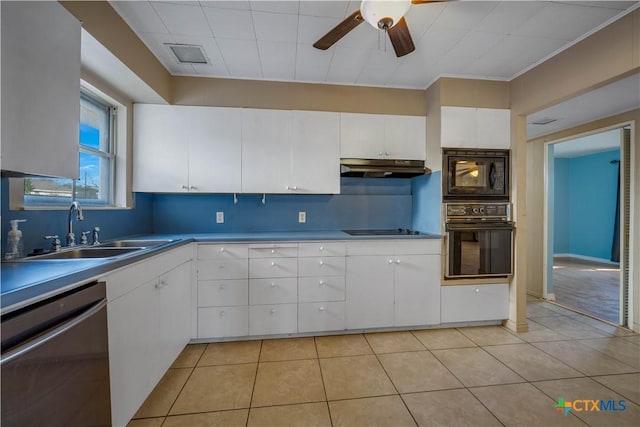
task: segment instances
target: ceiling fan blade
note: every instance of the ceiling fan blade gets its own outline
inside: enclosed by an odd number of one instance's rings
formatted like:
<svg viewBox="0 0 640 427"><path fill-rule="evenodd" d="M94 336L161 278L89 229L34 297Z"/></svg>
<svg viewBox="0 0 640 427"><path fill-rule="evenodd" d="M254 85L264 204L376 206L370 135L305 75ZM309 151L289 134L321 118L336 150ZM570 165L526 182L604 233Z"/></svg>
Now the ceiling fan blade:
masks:
<svg viewBox="0 0 640 427"><path fill-rule="evenodd" d="M422 4L436 2L445 2L450 0L411 0L411 3L414 4Z"/></svg>
<svg viewBox="0 0 640 427"><path fill-rule="evenodd" d="M360 13L360 10L357 10L337 25L321 38L312 45L318 49L325 50L329 48L348 33L364 21Z"/></svg>
<svg viewBox="0 0 640 427"><path fill-rule="evenodd" d="M401 57L414 51L415 47L405 19L404 17L399 20L397 24L387 30L391 42L394 48L397 57Z"/></svg>

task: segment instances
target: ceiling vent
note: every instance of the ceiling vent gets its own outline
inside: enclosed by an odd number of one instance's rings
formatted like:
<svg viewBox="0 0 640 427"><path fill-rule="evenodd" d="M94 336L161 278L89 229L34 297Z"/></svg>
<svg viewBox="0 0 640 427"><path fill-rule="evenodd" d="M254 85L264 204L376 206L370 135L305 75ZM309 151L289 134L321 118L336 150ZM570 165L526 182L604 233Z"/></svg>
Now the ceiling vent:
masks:
<svg viewBox="0 0 640 427"><path fill-rule="evenodd" d="M536 125L546 125L557 121L559 119L557 119L545 117L543 118L541 118L532 122L531 123L531 124Z"/></svg>
<svg viewBox="0 0 640 427"><path fill-rule="evenodd" d="M207 58L201 46L196 45L176 44L164 44L169 47L176 57L180 63L191 64L207 64L208 62Z"/></svg>

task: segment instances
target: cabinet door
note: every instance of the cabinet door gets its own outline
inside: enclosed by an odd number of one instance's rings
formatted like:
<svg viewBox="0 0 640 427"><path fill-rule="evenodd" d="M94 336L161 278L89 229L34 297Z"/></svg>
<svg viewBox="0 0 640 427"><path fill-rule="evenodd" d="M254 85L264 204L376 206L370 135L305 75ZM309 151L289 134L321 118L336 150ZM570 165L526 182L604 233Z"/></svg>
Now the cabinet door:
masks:
<svg viewBox="0 0 640 427"><path fill-rule="evenodd" d="M455 148L474 148L478 147L477 136L477 109L469 107L441 107L441 146Z"/></svg>
<svg viewBox="0 0 640 427"><path fill-rule="evenodd" d="M233 337L239 337L248 335L248 306L227 307L212 307L198 308L197 320L198 338L205 339L210 338Z"/></svg>
<svg viewBox="0 0 640 427"><path fill-rule="evenodd" d="M173 106L142 104L135 104L134 109L133 190L140 192L165 192L172 193L188 191L189 182L188 171L188 134L190 126L187 109Z"/></svg>
<svg viewBox="0 0 640 427"><path fill-rule="evenodd" d="M190 122L188 143L189 157L188 162L190 191L194 192L223 193L241 192L241 109L233 108L193 107L180 107L185 108Z"/></svg>
<svg viewBox="0 0 640 427"><path fill-rule="evenodd" d="M342 158L367 158L374 159L384 157L384 142L385 124L380 115L351 113L341 113L340 150Z"/></svg>
<svg viewBox="0 0 640 427"><path fill-rule="evenodd" d="M383 327L393 326L394 314L393 304L394 294L393 288L394 272L393 256L355 256L347 257L346 294L346 329L353 329Z"/></svg>
<svg viewBox="0 0 640 427"><path fill-rule="evenodd" d="M78 147L79 134L81 27L79 21L57 2L4 2L0 3L2 51L1 72L1 157L3 170L46 176L78 178Z"/></svg>
<svg viewBox="0 0 640 427"><path fill-rule="evenodd" d="M109 352L112 423L116 426L122 426L126 425L155 386L156 382L152 375L153 369L151 362L154 358L154 334L150 332L156 330L158 311L154 309L157 303L158 294L155 288L157 281L152 280L107 304L108 316Z"/></svg>
<svg viewBox="0 0 640 427"><path fill-rule="evenodd" d="M384 153L386 158L398 159L425 160L426 146L426 118L418 116L401 116L389 115L384 117L385 125Z"/></svg>
<svg viewBox="0 0 640 427"><path fill-rule="evenodd" d="M395 257L394 284L394 296L395 300L394 315L394 326L410 326L439 324L440 320L440 255L403 255Z"/></svg>
<svg viewBox="0 0 640 427"><path fill-rule="evenodd" d="M291 111L275 110L242 109L242 193L289 193L288 187L292 187L291 154L291 139L292 115Z"/></svg>
<svg viewBox="0 0 640 427"><path fill-rule="evenodd" d="M289 334L297 332L297 304L275 304L271 305L257 305L249 307L249 335L255 335Z"/></svg>
<svg viewBox="0 0 640 427"><path fill-rule="evenodd" d="M477 129L478 147L483 148L490 148L509 149L511 136L510 133L510 110L506 109L497 109L479 108L477 111Z"/></svg>
<svg viewBox="0 0 640 427"><path fill-rule="evenodd" d="M292 138L292 187L294 193L340 194L340 113L301 111L293 111Z"/></svg>
<svg viewBox="0 0 640 427"><path fill-rule="evenodd" d="M298 305L298 331L301 333L306 332L329 331L339 331L345 329L345 306L344 302L321 302L315 303L302 303Z"/></svg>
<svg viewBox="0 0 640 427"><path fill-rule="evenodd" d="M187 262L173 269L160 277L157 287L159 295L159 304L158 309L159 317L157 343L159 350L157 354L158 363L155 368L157 379L161 378L189 341L191 336L191 292L192 288L191 275L191 262Z"/></svg>

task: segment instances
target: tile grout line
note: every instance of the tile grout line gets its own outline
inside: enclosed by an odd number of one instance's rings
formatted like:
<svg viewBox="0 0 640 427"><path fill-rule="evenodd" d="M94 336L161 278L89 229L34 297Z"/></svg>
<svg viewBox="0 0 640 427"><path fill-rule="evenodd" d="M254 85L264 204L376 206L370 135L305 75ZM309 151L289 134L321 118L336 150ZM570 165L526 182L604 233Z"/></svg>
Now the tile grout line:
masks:
<svg viewBox="0 0 640 427"><path fill-rule="evenodd" d="M325 402L327 410L329 415L329 420L332 427L334 424L332 415L329 404L326 386L323 373L319 355L317 347L317 343L316 336L313 337L314 341L314 345L316 352L317 359L318 365L320 372L321 380L323 385L323 389L325 397Z"/></svg>
<svg viewBox="0 0 640 427"><path fill-rule="evenodd" d="M249 401L249 405L247 413L247 418L245 423L245 427L248 427L249 420L251 413L252 406L256 383L257 383L257 377L260 365L260 359L261 357L264 340L260 340L260 348L258 352L258 357L256 363L256 371L254 377L251 394Z"/></svg>

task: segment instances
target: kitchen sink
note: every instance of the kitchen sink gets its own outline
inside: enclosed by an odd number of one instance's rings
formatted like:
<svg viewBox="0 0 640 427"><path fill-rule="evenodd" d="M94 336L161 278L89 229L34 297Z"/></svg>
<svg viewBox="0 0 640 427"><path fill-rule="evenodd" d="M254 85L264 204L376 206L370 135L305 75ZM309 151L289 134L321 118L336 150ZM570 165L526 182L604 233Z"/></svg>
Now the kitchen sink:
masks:
<svg viewBox="0 0 640 427"><path fill-rule="evenodd" d="M27 260L46 260L75 259L98 258L109 258L130 253L136 251L144 249L143 247L105 247L97 246L95 247L86 247L63 250L59 252L53 252L46 254L27 258Z"/></svg>
<svg viewBox="0 0 640 427"><path fill-rule="evenodd" d="M145 247L145 248L157 246L168 243L174 240L163 239L143 240L128 239L126 240L116 240L98 245L98 248L125 248L132 247L136 248Z"/></svg>

